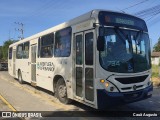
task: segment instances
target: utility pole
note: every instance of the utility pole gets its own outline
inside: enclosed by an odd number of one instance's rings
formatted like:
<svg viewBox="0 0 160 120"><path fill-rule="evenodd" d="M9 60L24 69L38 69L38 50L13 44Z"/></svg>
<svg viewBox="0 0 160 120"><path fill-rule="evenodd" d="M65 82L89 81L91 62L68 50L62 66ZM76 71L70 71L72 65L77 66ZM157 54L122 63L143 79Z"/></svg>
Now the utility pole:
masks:
<svg viewBox="0 0 160 120"><path fill-rule="evenodd" d="M15 24L19 25L19 28L18 29L14 29L20 32L21 34L20 38L21 40L24 39L24 24L23 23L15 22Z"/></svg>

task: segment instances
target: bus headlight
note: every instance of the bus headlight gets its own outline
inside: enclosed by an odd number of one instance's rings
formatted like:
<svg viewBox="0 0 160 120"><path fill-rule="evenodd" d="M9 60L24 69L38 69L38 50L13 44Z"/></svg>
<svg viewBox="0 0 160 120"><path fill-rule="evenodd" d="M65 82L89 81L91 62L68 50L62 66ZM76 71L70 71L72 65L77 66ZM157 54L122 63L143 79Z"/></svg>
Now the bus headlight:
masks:
<svg viewBox="0 0 160 120"><path fill-rule="evenodd" d="M105 84L106 88L110 85L109 84L107 81Z"/></svg>
<svg viewBox="0 0 160 120"><path fill-rule="evenodd" d="M109 92L119 92L117 88L111 83L110 82L106 82L104 83L105 89Z"/></svg>
<svg viewBox="0 0 160 120"><path fill-rule="evenodd" d="M150 78L147 84L147 86L150 86L152 83L152 79Z"/></svg>
<svg viewBox="0 0 160 120"><path fill-rule="evenodd" d="M148 86L152 85L153 83L151 79L151 77L148 83Z"/></svg>

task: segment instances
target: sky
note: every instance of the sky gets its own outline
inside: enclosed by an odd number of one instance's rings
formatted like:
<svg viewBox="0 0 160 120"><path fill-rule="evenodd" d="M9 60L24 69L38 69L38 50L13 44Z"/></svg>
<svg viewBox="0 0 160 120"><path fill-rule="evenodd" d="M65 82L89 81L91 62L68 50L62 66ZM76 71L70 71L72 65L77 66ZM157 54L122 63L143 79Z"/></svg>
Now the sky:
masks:
<svg viewBox="0 0 160 120"><path fill-rule="evenodd" d="M100 9L111 10L120 12L122 10L129 14L133 15L138 12L152 7L156 5L160 4L160 0L106 0L0 0L0 46L3 45L4 41L11 39L17 40L21 33L17 30L20 29L20 25L16 24L17 23L23 23L24 25L24 36L25 38L54 26L67 21L92 10L95 9ZM155 16L153 16L150 20L146 19L145 19L148 27L149 33L149 35L152 41L151 42L152 46L153 46L157 43L158 39L160 36L160 16L159 14ZM137 5L136 6L137 3L142 3Z"/></svg>

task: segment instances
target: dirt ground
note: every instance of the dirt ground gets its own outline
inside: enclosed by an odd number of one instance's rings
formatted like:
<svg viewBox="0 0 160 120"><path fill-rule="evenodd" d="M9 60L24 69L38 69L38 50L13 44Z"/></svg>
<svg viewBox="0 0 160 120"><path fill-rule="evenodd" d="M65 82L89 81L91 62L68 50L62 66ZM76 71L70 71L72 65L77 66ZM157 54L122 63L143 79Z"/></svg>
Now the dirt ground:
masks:
<svg viewBox="0 0 160 120"><path fill-rule="evenodd" d="M153 86L156 87L160 87L160 78L154 77L152 77Z"/></svg>

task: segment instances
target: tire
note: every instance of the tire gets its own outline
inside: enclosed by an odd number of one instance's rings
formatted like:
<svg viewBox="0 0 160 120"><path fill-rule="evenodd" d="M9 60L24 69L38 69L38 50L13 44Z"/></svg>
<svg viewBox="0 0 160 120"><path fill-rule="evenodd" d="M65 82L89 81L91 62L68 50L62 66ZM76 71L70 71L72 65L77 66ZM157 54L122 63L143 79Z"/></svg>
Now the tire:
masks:
<svg viewBox="0 0 160 120"><path fill-rule="evenodd" d="M56 91L56 96L59 100L61 103L67 104L71 103L72 100L67 97L67 88L65 83L63 79L64 78L60 78L57 83L56 85L56 89L55 93Z"/></svg>
<svg viewBox="0 0 160 120"><path fill-rule="evenodd" d="M21 84L25 83L24 82L22 78L22 75L20 69L18 72L18 82Z"/></svg>

